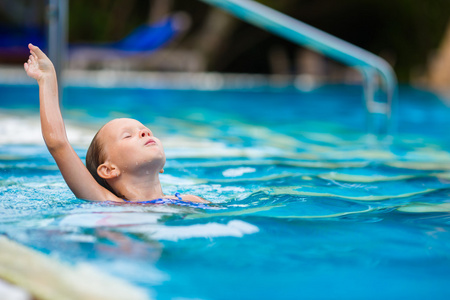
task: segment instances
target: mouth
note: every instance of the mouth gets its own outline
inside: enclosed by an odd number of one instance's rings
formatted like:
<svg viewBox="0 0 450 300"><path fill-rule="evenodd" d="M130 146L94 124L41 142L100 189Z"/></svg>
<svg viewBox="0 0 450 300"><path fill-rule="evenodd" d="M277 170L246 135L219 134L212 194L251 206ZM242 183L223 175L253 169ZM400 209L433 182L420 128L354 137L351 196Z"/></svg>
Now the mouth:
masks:
<svg viewBox="0 0 450 300"><path fill-rule="evenodd" d="M150 139L143 145L146 146L156 144L155 140L151 139Z"/></svg>

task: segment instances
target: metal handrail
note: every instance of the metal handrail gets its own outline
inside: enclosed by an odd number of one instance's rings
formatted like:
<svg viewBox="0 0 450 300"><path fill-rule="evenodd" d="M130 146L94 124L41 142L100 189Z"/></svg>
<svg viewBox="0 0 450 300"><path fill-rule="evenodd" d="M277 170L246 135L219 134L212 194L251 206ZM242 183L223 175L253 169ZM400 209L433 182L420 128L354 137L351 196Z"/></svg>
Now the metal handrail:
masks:
<svg viewBox="0 0 450 300"><path fill-rule="evenodd" d="M392 133L392 113L393 103L396 98L397 78L392 68L385 60L378 56L354 45L277 11L261 4L255 1L247 0L202 0L202 1L214 6L218 7L247 22L254 25L285 38L293 42L341 62L351 67L357 68L363 74L364 88L364 94L368 118L368 133L372 133L377 135ZM385 98L375 97L377 90L376 86L377 82L376 74L378 75L384 83L385 91ZM384 126L377 125L374 114L381 114L385 115L386 119Z"/></svg>
<svg viewBox="0 0 450 300"><path fill-rule="evenodd" d="M48 32L48 54L53 63L59 82L58 89L60 102L63 99L63 93L64 79L62 75L64 67L65 55L67 51L68 14L68 0L48 0L47 10Z"/></svg>

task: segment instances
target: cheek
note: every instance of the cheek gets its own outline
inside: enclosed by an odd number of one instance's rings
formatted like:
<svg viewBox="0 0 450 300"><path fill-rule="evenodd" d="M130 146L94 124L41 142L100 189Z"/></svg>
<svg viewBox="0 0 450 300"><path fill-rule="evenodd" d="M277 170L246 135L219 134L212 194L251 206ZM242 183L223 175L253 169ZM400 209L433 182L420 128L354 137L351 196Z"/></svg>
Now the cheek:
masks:
<svg viewBox="0 0 450 300"><path fill-rule="evenodd" d="M118 163L123 162L127 162L132 160L136 158L134 154L136 150L124 143L119 143L110 148L110 157L113 162Z"/></svg>

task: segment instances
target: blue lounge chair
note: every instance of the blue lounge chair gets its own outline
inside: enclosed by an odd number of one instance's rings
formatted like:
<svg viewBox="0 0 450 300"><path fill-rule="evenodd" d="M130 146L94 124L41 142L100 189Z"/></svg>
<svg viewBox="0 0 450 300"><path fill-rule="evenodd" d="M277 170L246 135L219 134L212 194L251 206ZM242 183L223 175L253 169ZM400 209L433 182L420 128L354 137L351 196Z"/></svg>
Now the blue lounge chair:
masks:
<svg viewBox="0 0 450 300"><path fill-rule="evenodd" d="M103 54L105 58L111 57L111 53L115 53L113 57L131 55L144 52L147 53L154 51L164 46L182 33L186 31L190 23L189 17L183 13L176 13L152 24L145 24L140 26L134 30L127 36L121 40L109 43L93 44L69 44L69 58L74 55L79 57L80 52L84 56L94 53L95 59L101 59ZM7 60L14 61L18 60L23 61L30 54L27 46L30 42L46 50L47 45L45 35L42 30L30 28L12 30L9 28L0 29L0 52L3 61ZM84 57L86 60L90 57Z"/></svg>
<svg viewBox="0 0 450 300"><path fill-rule="evenodd" d="M126 65L126 61L124 58L137 55L142 55L146 56L159 49L165 46L176 37L179 36L188 29L190 22L189 16L183 13L176 13L157 22L149 25L145 24L138 27L123 39L116 42L97 44L71 44L69 47L68 59L70 68L89 68L93 66L102 68L110 64L111 61L116 61L120 65Z"/></svg>
<svg viewBox="0 0 450 300"><path fill-rule="evenodd" d="M89 48L127 52L130 54L138 52L146 52L153 51L163 46L167 43L186 30L189 25L189 21L188 16L183 13L176 13L152 24L145 24L140 26L134 30L126 37L116 42L99 44L71 44L69 47L69 51L71 52L81 48Z"/></svg>

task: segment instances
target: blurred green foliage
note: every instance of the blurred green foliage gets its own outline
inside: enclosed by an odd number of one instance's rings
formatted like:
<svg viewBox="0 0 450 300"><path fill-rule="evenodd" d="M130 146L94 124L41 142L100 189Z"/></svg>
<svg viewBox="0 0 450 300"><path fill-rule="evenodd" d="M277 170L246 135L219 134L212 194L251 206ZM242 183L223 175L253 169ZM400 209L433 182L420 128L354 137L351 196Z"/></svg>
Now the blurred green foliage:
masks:
<svg viewBox="0 0 450 300"><path fill-rule="evenodd" d="M368 0L323 0L317 1L305 0L303 1L284 1L291 3L285 5L286 12L291 12L292 16L379 55L384 56L393 63L400 80L409 80L412 71L423 69L433 51L439 46L450 18L450 0L394 0L390 1Z"/></svg>
<svg viewBox="0 0 450 300"><path fill-rule="evenodd" d="M450 0L394 0L390 1L368 0L260 0L260 2L283 12L293 17L384 57L393 64L400 79L404 81L410 79L411 73L423 71L430 55L438 47L449 20ZM152 1L134 0L71 0L70 5L70 41L107 41L121 39L134 28L147 21ZM280 40L268 33L258 32L259 29L247 28L251 25L241 24L231 37L233 41L242 41L250 45L246 51L238 51L242 57L238 61L246 61L246 67L251 69L246 72L267 72L269 67L247 61L261 56L272 43L282 44L292 53L297 46ZM187 11L193 18L193 30L200 28L208 8L204 3L194 0L173 1L173 9ZM219 66L219 71L243 71L233 66L231 59L223 58L231 63ZM241 47L236 43L230 43L226 48ZM253 49L249 40L256 39Z"/></svg>
<svg viewBox="0 0 450 300"><path fill-rule="evenodd" d="M393 64L400 80L408 81L412 74L424 71L431 55L435 52L439 45L449 22L450 0L274 0L258 0L262 3L370 51L383 57ZM91 43L120 40L138 26L148 21L154 0L69 0L69 42L74 43L80 42ZM275 45L281 45L292 58L299 47L245 23L239 23L225 39L225 45L219 50L221 57L215 64L211 64L211 70L223 72L271 72L267 60L268 51ZM0 27L9 28L16 26L35 26L40 22L45 22L45 0L0 0ZM203 2L196 0L165 0L171 2L172 10L187 12L192 18L192 27L186 38L187 40L205 27L204 19L211 8ZM190 39L190 47L194 39ZM45 28L45 23L40 25Z"/></svg>
<svg viewBox="0 0 450 300"><path fill-rule="evenodd" d="M400 81L410 81L412 74L424 72L431 56L438 48L450 19L450 0L394 0L390 1L368 0L304 0L300 1L290 0L258 0L262 3L279 10L299 20L361 47L385 58L393 64ZM270 44L278 43L286 48L292 56L296 46L291 45L272 36L267 38L270 42L260 37L259 51ZM245 31L249 37L261 35L261 33L246 31L241 28L241 32ZM233 41L246 40L242 37L235 36ZM249 57L258 56L256 48Z"/></svg>
<svg viewBox="0 0 450 300"><path fill-rule="evenodd" d="M79 42L100 42L117 40L122 38L135 28L147 21L150 3L149 1L135 0L73 0L69 2L69 35L70 41Z"/></svg>

